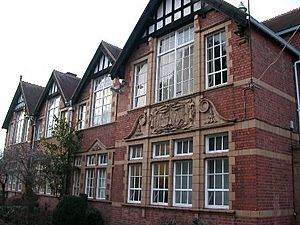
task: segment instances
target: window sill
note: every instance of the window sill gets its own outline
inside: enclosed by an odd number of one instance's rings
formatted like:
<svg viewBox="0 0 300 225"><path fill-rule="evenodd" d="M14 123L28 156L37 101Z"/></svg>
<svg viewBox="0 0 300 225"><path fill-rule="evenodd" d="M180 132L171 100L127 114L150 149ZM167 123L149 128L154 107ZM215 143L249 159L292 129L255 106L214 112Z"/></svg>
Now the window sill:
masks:
<svg viewBox="0 0 300 225"><path fill-rule="evenodd" d="M225 89L229 87L232 87L233 86L233 82L228 82L228 83L212 87L206 88L203 90L201 90L201 93L204 93L213 91L221 89Z"/></svg>
<svg viewBox="0 0 300 225"><path fill-rule="evenodd" d="M143 205L136 203L123 203L122 206L129 207L135 207L147 209L148 208L156 209L175 210L181 210L195 212L202 212L211 213L230 214L235 214L235 210L225 209L212 209L208 208L198 209L191 207L173 206L155 205Z"/></svg>
<svg viewBox="0 0 300 225"><path fill-rule="evenodd" d="M77 130L79 129L75 130L78 132L82 132L93 129L101 127L109 126L114 124L117 122L109 122L109 123L97 125L93 126L87 127L83 129Z"/></svg>

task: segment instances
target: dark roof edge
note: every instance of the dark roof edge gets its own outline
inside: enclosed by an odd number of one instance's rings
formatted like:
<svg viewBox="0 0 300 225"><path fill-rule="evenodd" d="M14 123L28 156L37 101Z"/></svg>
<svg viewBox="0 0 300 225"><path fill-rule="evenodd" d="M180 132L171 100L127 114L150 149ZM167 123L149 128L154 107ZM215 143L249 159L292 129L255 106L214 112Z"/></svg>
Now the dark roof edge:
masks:
<svg viewBox="0 0 300 225"><path fill-rule="evenodd" d="M250 21L254 26L262 31L266 34L271 37L276 41L280 43L281 45L286 46L286 47L290 52L294 54L300 58L300 51L299 51L285 40L279 36L270 29L252 17L250 17Z"/></svg>

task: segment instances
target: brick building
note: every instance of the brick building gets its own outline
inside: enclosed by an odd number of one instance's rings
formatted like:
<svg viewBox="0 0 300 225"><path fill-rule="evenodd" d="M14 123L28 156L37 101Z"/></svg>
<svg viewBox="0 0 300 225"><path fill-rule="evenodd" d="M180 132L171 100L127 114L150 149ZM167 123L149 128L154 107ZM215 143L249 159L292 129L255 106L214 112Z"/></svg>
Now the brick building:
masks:
<svg viewBox="0 0 300 225"><path fill-rule="evenodd" d="M150 0L142 15L122 50L106 42L101 42L84 75L81 80L72 74L53 71L48 83L40 98L32 101L36 109L28 114L33 117L34 131L23 142L34 142L41 137L51 138L54 116L70 119L83 134L83 143L73 163L78 169L73 175L72 194L86 193L91 203L100 210L108 224L157 224L172 219L189 222L196 218L208 224L278 224L282 225L295 224L297 189L294 184L294 176L300 168L293 169L293 148L299 143L299 117L297 110L299 103L298 78L300 53L297 32L289 44L287 40L299 27L299 19L287 25L277 21L286 21L287 14L262 23L247 15L243 10L220 0L191 1L187 0ZM6 145L17 144L8 138L19 133L10 127L18 127L19 121L14 119L18 112L16 107L21 94L17 91L3 126L8 132ZM54 199L49 197L51 190L41 193L42 204L49 204ZM300 12L295 9L291 14Z"/></svg>

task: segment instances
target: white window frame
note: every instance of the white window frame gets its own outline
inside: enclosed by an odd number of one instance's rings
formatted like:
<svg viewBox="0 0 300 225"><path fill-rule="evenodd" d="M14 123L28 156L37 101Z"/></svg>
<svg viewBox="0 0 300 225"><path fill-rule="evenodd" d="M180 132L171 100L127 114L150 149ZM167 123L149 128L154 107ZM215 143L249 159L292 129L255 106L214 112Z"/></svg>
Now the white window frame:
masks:
<svg viewBox="0 0 300 225"><path fill-rule="evenodd" d="M81 156L76 156L74 160L74 166L80 167L81 165Z"/></svg>
<svg viewBox="0 0 300 225"><path fill-rule="evenodd" d="M98 157L98 165L101 166L106 166L108 163L108 154L99 154Z"/></svg>
<svg viewBox="0 0 300 225"><path fill-rule="evenodd" d="M130 146L129 149L129 160L142 160L143 158L143 145L133 145L135 146Z"/></svg>
<svg viewBox="0 0 300 225"><path fill-rule="evenodd" d="M51 95L57 92L58 91L58 87L56 83L54 81L49 91L48 95Z"/></svg>
<svg viewBox="0 0 300 225"><path fill-rule="evenodd" d="M96 155L87 155L86 158L87 158L86 163L87 166L96 166Z"/></svg>
<svg viewBox="0 0 300 225"><path fill-rule="evenodd" d="M152 157L155 158L165 158L170 156L169 142L156 142L158 143L153 143L152 146ZM164 145L164 150L162 150L162 146ZM155 154L158 153L160 154Z"/></svg>
<svg viewBox="0 0 300 225"><path fill-rule="evenodd" d="M190 192L191 196L191 202L192 200L192 190L193 182L192 184L193 172L193 161L191 160L185 160L183 161L178 161L174 162L174 168L173 183L174 181L173 188L173 204L174 206L183 207L192 207L192 202L190 203L176 203L176 192L180 192L181 193L180 202L182 202L182 194L183 192L187 192L187 202L188 202L188 195ZM187 174L183 174L183 170L181 165L181 173L178 175L176 172L176 171L178 164L182 164L183 166L183 163L188 163L188 169L187 169L189 173ZM191 179L191 187L189 188L182 188L183 181L182 177L186 177L187 179L187 186L188 186L190 182L189 182ZM181 188L176 189L176 180L179 179L180 176L181 182Z"/></svg>
<svg viewBox="0 0 300 225"><path fill-rule="evenodd" d="M80 185L81 171L79 169L75 169L77 170L74 170L73 181L73 195L78 196L79 196L80 192Z"/></svg>
<svg viewBox="0 0 300 225"><path fill-rule="evenodd" d="M81 130L86 128L86 120L85 122L86 118L86 104L81 104L78 109L78 130Z"/></svg>
<svg viewBox="0 0 300 225"><path fill-rule="evenodd" d="M205 206L206 208L219 209L229 209L229 159L227 158L211 158L213 159L209 159L205 160ZM222 186L223 188L218 189L214 188L208 188L208 176L214 176L214 187L216 183L215 175L216 176L222 176ZM215 192L222 192L222 205L216 205L215 202L215 196L216 196ZM216 173L216 160L222 160L222 172L220 173ZM214 173L208 173L208 162L210 161L214 161ZM209 194L208 193L210 192L214 192L214 204L212 205L209 204L209 200L208 198ZM224 188L224 178L225 179L224 175L227 175L228 183L228 188ZM228 200L228 205L225 205L224 202L224 192L227 192ZM227 160L227 166L228 164L227 172L224 171L224 160Z"/></svg>
<svg viewBox="0 0 300 225"><path fill-rule="evenodd" d="M109 75L105 75L98 78L94 80L93 91L93 103L91 121L91 126L93 127L101 125L110 123L111 122L112 100L112 93L110 89L112 85L112 81ZM105 111L107 117L103 116ZM105 109L109 109L106 113ZM100 96L96 95L99 93ZM98 105L96 107L96 104L100 104Z"/></svg>
<svg viewBox="0 0 300 225"><path fill-rule="evenodd" d="M206 89L214 88L217 87L225 85L228 83L228 70L227 59L228 61L227 48L226 43L227 39L225 30L221 30L216 32L215 32L206 36L205 39L205 71ZM216 74L219 74L217 73L221 73L221 83L216 85L215 83L216 79ZM215 53L214 48L217 46L221 47L220 48L220 55L219 57L215 57ZM220 39L220 44L216 45L214 43L214 36L217 36L215 35L219 35ZM217 60L220 59L220 70L216 70L215 65L215 61ZM210 38L213 37L213 43L212 47L208 47L208 39ZM209 56L208 52L211 48L212 50L212 58L213 59L209 60ZM209 80L209 76L213 76L213 83L210 87ZM212 71L214 72L209 73L209 69L208 71L210 61L211 62L212 62ZM225 45L225 51L226 51L225 55L222 55L222 45ZM222 58L225 58L226 67L224 70L223 65ZM221 42L221 38L223 34L225 42ZM226 73L226 81L224 81L223 73Z"/></svg>
<svg viewBox="0 0 300 225"><path fill-rule="evenodd" d="M128 203L134 203L139 204L141 203L142 187L142 164L130 164L128 170L128 200L127 198ZM138 200L133 199L132 201L131 196L131 192L133 192L133 197L136 191L137 193L138 191ZM134 183L132 188L131 186L131 180L132 176L134 179ZM133 169L135 170L134 172L137 172L140 173L134 176L133 175ZM137 179L139 183L137 188L136 185L136 179Z"/></svg>
<svg viewBox="0 0 300 225"><path fill-rule="evenodd" d="M148 65L147 61L145 61L135 65L134 74L134 79L133 94L134 92L133 99L133 108L137 108L142 107L146 105L147 97L147 87L148 69ZM140 94L138 94L138 88L139 90L142 85L145 90L144 89L144 93ZM139 105L139 101L138 100L142 98L144 98L144 103ZM144 81L140 82L140 79L138 79L142 76L144 76ZM142 73L141 74L141 70L144 66L147 67L143 70L146 70Z"/></svg>
<svg viewBox="0 0 300 225"><path fill-rule="evenodd" d="M194 54L194 28L193 24L191 24L186 26L159 39L158 44L157 64L156 79L156 86L155 90L156 102L159 102L167 100L186 95L193 93L193 89L194 77L193 72L194 64L193 60ZM189 47L189 67L187 68L189 71L187 80L183 80L183 76L184 70L183 65L182 67L181 82L177 78L177 56L180 50ZM161 73L161 68L160 61L163 56L166 56L174 51L174 55L173 68L169 65L173 63L164 64L168 66L170 70L174 71L166 75ZM182 32L186 31L187 28L189 31L189 40L182 43L178 43L179 38ZM168 44L167 50L161 50L162 46L162 41L166 40L173 37L174 35L174 40ZM163 80L167 80L167 96L168 97L164 98L163 88L164 87L160 88L160 79L163 86ZM187 82L187 91L185 94L183 91L183 83ZM172 92L170 97L170 87L173 88L173 94ZM180 93L177 89L177 85L180 85ZM170 81L173 76L173 84L170 84ZM183 34L182 38L185 38ZM174 44L174 46L169 47ZM191 51L193 52L191 55Z"/></svg>
<svg viewBox="0 0 300 225"><path fill-rule="evenodd" d="M42 138L43 132L43 120L41 119L39 119L36 124L35 134L36 140L40 140Z"/></svg>
<svg viewBox="0 0 300 225"><path fill-rule="evenodd" d="M221 133L217 134L209 135L205 136L206 153L209 154L221 153L228 152L229 150L229 137L228 133ZM209 146L210 139L214 139L214 150L212 151L210 151ZM223 149L218 149L217 151L217 138L221 138L221 148ZM226 149L224 145L224 138L227 137L227 147Z"/></svg>
<svg viewBox="0 0 300 225"><path fill-rule="evenodd" d="M56 124L55 121L55 117L57 117L58 119L59 109L60 97L54 97L48 101L47 114L47 118L45 134L46 137L52 137L52 131ZM54 102L53 103L53 104L50 103Z"/></svg>
<svg viewBox="0 0 300 225"><path fill-rule="evenodd" d="M96 195L96 199L101 200L105 200L106 198L106 183L107 169L105 168L98 168L97 171L97 178Z"/></svg>
<svg viewBox="0 0 300 225"><path fill-rule="evenodd" d="M20 111L16 113L16 121L14 130L14 134L13 143L16 144L21 143L22 141L23 134L25 121L25 113L24 111Z"/></svg>
<svg viewBox="0 0 300 225"><path fill-rule="evenodd" d="M175 151L174 155L177 156L182 156L193 155L193 139L189 138L191 139L185 139L175 140ZM187 153L183 153L184 146L184 142L188 142L187 143L188 152ZM181 147L182 153L178 153L179 147L178 148L179 143L181 143Z"/></svg>
<svg viewBox="0 0 300 225"><path fill-rule="evenodd" d="M168 185L169 179L169 163L167 162L156 162L152 164L151 186L151 204L154 205L168 205L169 195L169 183ZM163 199L165 199L165 195L167 194L168 195L167 200L167 202L158 202L160 201L154 202L154 192L157 192L158 195L160 191L161 192L163 193ZM159 188L160 184L159 185L160 179L158 178L162 178L164 182L163 186L165 187L163 188ZM154 188L154 181L156 177L158 181L158 188ZM157 164L159 166L157 170L158 172L159 173L155 175L154 172L154 168ZM164 170L163 174L160 174L160 166L161 166L165 167L162 169Z"/></svg>
<svg viewBox="0 0 300 225"><path fill-rule="evenodd" d="M85 194L87 194L89 200L90 199L94 198L94 187L95 173L95 169L93 168L89 169L86 169L85 184Z"/></svg>

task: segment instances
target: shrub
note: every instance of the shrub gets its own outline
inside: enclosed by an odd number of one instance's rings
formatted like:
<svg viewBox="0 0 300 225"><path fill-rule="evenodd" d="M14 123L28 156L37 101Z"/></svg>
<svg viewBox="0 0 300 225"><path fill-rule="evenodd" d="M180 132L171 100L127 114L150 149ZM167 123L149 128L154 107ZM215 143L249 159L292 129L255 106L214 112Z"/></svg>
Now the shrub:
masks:
<svg viewBox="0 0 300 225"><path fill-rule="evenodd" d="M85 220L85 216L87 207L87 204L85 200L79 197L73 196L64 196L57 206L53 212L53 225L80 225L84 224Z"/></svg>
<svg viewBox="0 0 300 225"><path fill-rule="evenodd" d="M86 211L85 224L86 225L103 225L103 220L101 215L99 211L94 208L90 207L88 207Z"/></svg>

